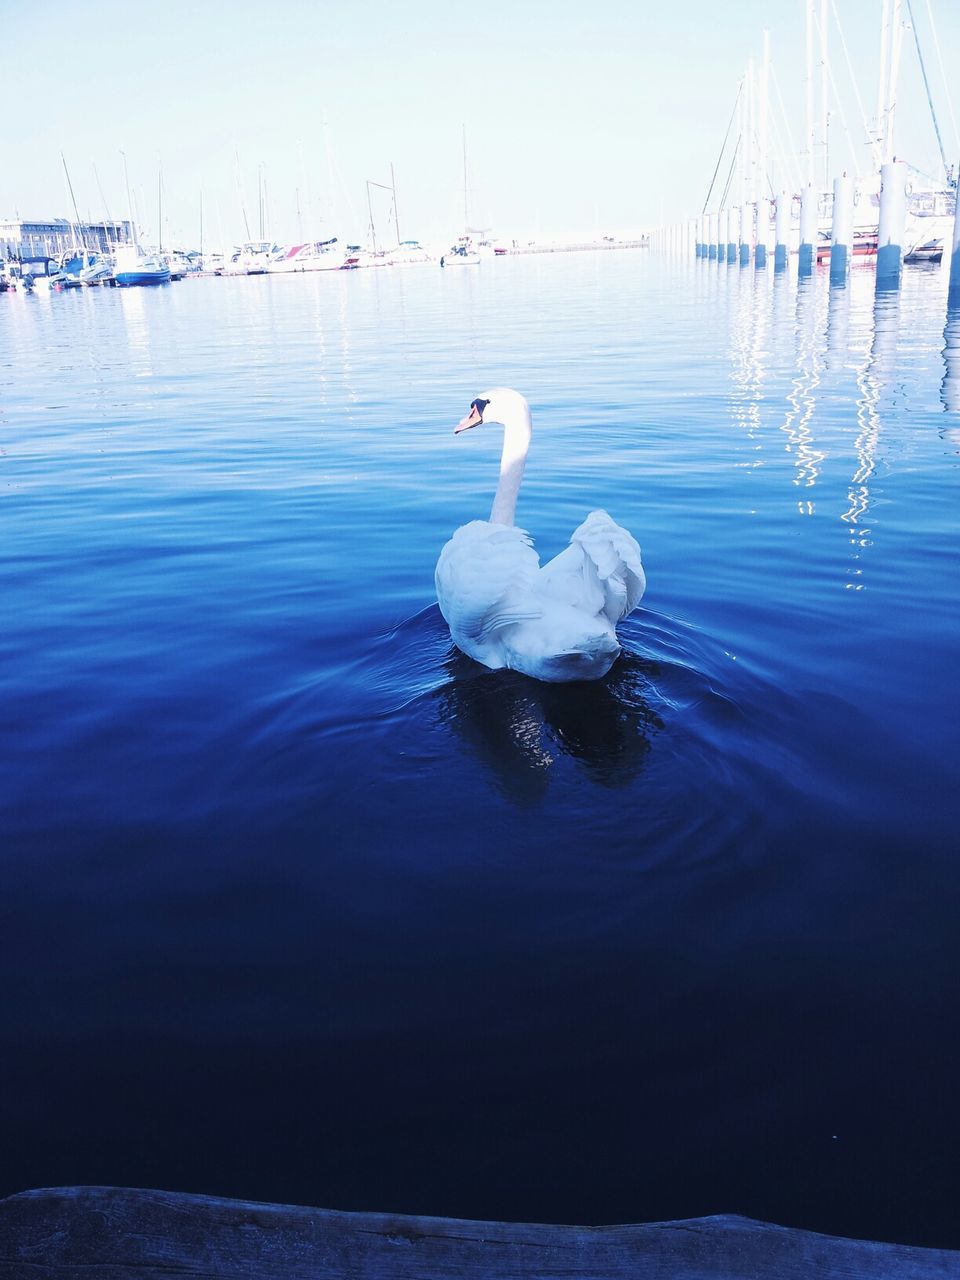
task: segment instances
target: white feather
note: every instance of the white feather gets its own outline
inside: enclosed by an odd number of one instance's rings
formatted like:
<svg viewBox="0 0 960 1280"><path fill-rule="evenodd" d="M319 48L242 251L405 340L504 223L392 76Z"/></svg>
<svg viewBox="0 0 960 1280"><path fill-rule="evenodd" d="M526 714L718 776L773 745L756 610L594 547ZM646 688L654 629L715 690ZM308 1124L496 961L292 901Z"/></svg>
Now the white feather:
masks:
<svg viewBox="0 0 960 1280"><path fill-rule="evenodd" d="M637 606L646 585L637 541L604 511L593 511L572 535L569 546L542 568L528 533L501 519L505 513L512 522L531 426L528 403L518 393L500 388L483 396L482 422L504 422L505 434L500 483L494 505L497 521L473 521L459 528L440 553L435 575L438 602L458 648L490 669L510 668L549 682L603 677L620 652L615 625Z"/></svg>

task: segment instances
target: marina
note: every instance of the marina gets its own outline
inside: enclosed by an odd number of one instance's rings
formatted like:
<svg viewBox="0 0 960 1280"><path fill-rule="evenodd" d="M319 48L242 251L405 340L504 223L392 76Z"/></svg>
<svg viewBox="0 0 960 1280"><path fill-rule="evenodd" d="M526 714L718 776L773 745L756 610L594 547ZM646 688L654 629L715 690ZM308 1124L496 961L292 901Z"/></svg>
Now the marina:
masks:
<svg viewBox="0 0 960 1280"><path fill-rule="evenodd" d="M960 131L948 70L960 55L960 14L941 0L817 0L712 8L452 12L429 0L364 15L279 0L267 16L242 0L224 15L171 0L163 37L91 0L98 58L8 58L11 100L26 105L0 164L0 805L4 875L0 906L0 1280L136 1277L557 1276L960 1278L958 824L960 573ZM4 48L37 51L35 14L12 0Z"/></svg>
<svg viewBox="0 0 960 1280"><path fill-rule="evenodd" d="M805 123L802 147L796 150L778 83L772 92L770 32L765 30L759 72L751 59L741 80L701 216L654 231L653 243L661 249L764 270L770 257L776 270L784 270L790 253L798 255L800 273L808 274L814 262L830 262L831 282L842 285L852 264L874 264L878 288L898 288L904 262L940 262L956 243L957 207L957 162L948 160L911 0L883 0L879 23L880 51L876 113L868 120L837 6L805 0ZM898 156L896 129L902 49L909 30L914 44L940 160L940 175L928 175ZM831 62L831 44L838 36L863 130L858 140L850 130ZM960 137L932 10L928 4L929 32L935 45L946 103L959 155ZM832 176L830 129L839 116L848 150L841 173ZM730 153L725 185L715 193L717 176Z"/></svg>
<svg viewBox="0 0 960 1280"><path fill-rule="evenodd" d="M547 1222L650 1222L730 1211L793 1228L956 1250L956 876L957 591L958 345L945 264L906 266L900 291L876 295L871 271L831 289L828 270L750 273L639 250L507 257L481 268L204 279L168 287L7 297L3 311L4 715L0 735L8 1015L1 1030L5 1194L43 1185L151 1185L290 1204ZM624 652L602 682L553 686L480 667L456 652L434 599L433 566L453 529L489 508L497 432L452 433L472 398L499 381L524 389L537 423L517 518L552 556L591 505L610 511L641 543L648 590L619 633Z"/></svg>

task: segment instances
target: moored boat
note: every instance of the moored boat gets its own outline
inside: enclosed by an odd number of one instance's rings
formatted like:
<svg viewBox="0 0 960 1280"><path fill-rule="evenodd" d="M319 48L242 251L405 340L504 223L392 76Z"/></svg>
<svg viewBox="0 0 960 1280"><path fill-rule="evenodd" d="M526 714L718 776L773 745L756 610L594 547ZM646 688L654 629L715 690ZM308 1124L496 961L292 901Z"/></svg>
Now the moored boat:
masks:
<svg viewBox="0 0 960 1280"><path fill-rule="evenodd" d="M479 253L462 245L455 245L440 258L440 267L480 264L481 259Z"/></svg>
<svg viewBox="0 0 960 1280"><path fill-rule="evenodd" d="M80 269L79 274L81 282L85 285L89 286L106 284L112 281L114 269L112 260L108 255L96 253L86 255L88 261Z"/></svg>
<svg viewBox="0 0 960 1280"><path fill-rule="evenodd" d="M339 269L342 261L336 248L338 238L334 237L324 241L301 243L281 250L270 259L266 268L269 273L288 274Z"/></svg>
<svg viewBox="0 0 960 1280"><path fill-rule="evenodd" d="M251 275L266 273L271 259L277 252L278 246L267 240L257 240L243 243L233 263L237 273Z"/></svg>
<svg viewBox="0 0 960 1280"><path fill-rule="evenodd" d="M115 252L115 281L118 286L127 286L161 284L169 283L171 276L170 268L161 255L146 252L136 244L117 245Z"/></svg>

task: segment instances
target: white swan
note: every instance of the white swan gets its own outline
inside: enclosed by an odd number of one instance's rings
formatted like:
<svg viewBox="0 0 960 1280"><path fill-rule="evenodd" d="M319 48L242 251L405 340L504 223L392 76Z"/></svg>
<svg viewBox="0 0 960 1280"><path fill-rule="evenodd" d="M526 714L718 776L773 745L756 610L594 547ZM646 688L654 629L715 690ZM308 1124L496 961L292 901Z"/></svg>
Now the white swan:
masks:
<svg viewBox="0 0 960 1280"><path fill-rule="evenodd" d="M515 390L496 388L472 401L469 414L455 427L455 435L486 422L502 423L504 432L499 481L489 521L475 520L459 528L445 545L438 560L435 577L439 606L458 648L490 669L510 668L547 682L596 679L605 675L621 651L614 628L638 603L646 585L637 541L603 511L593 511L571 536L570 546L542 568L529 535L514 525L515 509L532 432L531 412L526 399Z"/></svg>

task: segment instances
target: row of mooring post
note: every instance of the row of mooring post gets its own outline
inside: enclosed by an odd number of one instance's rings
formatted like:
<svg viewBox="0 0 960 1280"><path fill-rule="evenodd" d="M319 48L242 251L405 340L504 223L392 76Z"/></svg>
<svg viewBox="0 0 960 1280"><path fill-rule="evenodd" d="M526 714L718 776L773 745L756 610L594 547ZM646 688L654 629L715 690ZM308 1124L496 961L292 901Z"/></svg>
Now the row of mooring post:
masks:
<svg viewBox="0 0 960 1280"><path fill-rule="evenodd" d="M766 196L757 202L709 213L685 224L684 242L695 251L696 256L743 266L765 267L772 248L774 270L785 270L789 261L793 198L783 191L774 199ZM895 160L882 165L876 267L877 288L897 289L901 283L907 206L907 165ZM855 187L853 178L845 173L834 180L830 240L830 281L836 285L846 280L855 251ZM802 277L810 274L818 259L820 194L812 185L806 185L800 193L798 270ZM960 245L955 227L951 256L951 297L960 289Z"/></svg>
<svg viewBox="0 0 960 1280"><path fill-rule="evenodd" d="M772 220L775 274L785 272L790 258L794 197L782 191L773 203L772 218L770 204L730 206L715 214L707 214L650 234L648 243L652 246L733 264L765 266ZM893 159L881 166L876 277L877 306L882 295L896 292L901 286L907 206L907 168ZM946 411L960 413L960 200L956 201L949 251L949 279L943 355L945 369L941 398ZM833 181L829 276L832 299L846 286L855 248L855 183L845 172ZM800 197L798 275L809 277L818 258L820 193L811 184L803 188Z"/></svg>
<svg viewBox="0 0 960 1280"><path fill-rule="evenodd" d="M652 242L657 247L673 248L727 264L766 266L772 238L774 271L785 270L789 261L793 197L782 191L775 200L764 198L755 205L730 206L715 213L709 213L653 235ZM876 287L884 290L897 289L901 285L907 206L907 164L893 159L882 166L876 262ZM855 251L855 187L853 178L844 174L834 180L830 242L830 283L837 285L846 282ZM819 242L819 191L809 184L800 192L798 274L808 276L817 262ZM960 206L958 202L950 250L949 306L960 306Z"/></svg>
<svg viewBox="0 0 960 1280"><path fill-rule="evenodd" d="M877 288L894 289L899 287L901 278L907 198L907 165L894 159L881 167L881 181L877 257Z"/></svg>

